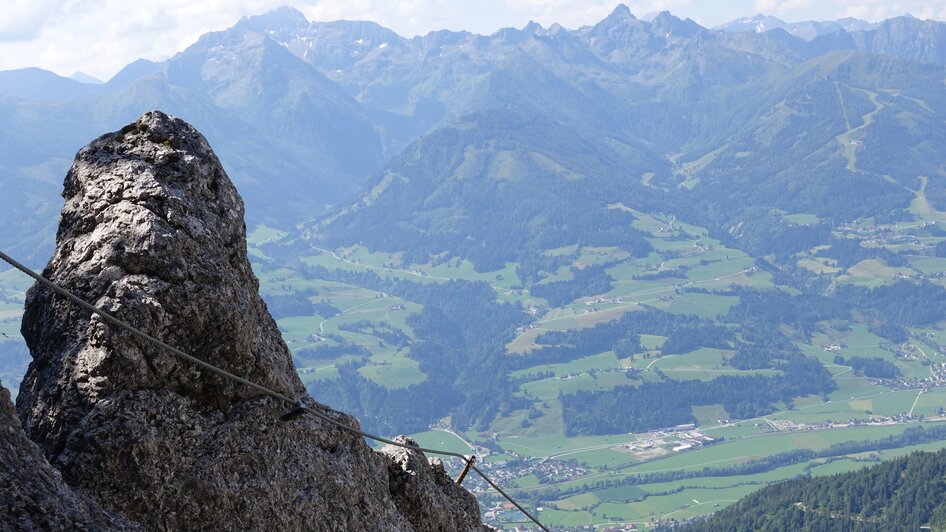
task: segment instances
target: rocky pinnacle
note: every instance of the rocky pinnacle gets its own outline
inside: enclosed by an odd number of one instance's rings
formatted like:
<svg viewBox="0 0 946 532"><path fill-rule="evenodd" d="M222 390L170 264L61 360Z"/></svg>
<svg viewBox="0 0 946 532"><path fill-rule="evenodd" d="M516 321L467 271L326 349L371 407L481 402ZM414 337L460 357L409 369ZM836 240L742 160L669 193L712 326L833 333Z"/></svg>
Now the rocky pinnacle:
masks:
<svg viewBox="0 0 946 532"><path fill-rule="evenodd" d="M374 452L359 436L307 416L286 423L277 419L287 406L170 355L107 324L37 284L28 292L22 330L33 358L16 402L24 430L72 488L105 508L152 529L341 530L482 530L475 498L451 483L441 467L431 466L420 453L402 449ZM247 260L243 202L204 137L184 121L153 110L116 133L106 134L80 150L64 182L64 204L54 254L43 274L93 304L169 344L213 364L294 398L306 391L294 370L290 353L258 292L258 283ZM357 419L315 404L337 421L357 428Z"/></svg>

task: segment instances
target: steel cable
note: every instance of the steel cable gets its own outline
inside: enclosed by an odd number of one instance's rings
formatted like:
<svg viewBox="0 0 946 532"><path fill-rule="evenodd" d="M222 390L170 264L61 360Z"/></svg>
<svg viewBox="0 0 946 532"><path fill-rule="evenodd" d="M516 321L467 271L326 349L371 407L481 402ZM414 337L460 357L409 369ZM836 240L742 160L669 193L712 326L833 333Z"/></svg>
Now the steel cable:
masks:
<svg viewBox="0 0 946 532"><path fill-rule="evenodd" d="M284 402L293 407L301 409L328 423L341 429L379 442L411 450L415 450L438 455L457 457L464 461L469 461L468 457L460 453L417 446L402 443L357 429L331 418L298 400L234 374L191 355L164 342L138 329L108 312L89 303L22 264L0 250L0 258L21 272L86 310L100 317L110 324L134 335L182 359L197 365L220 376L247 386L263 394ZM501 489L484 473L476 465L470 464L472 468L492 487L544 531L549 530L518 503Z"/></svg>

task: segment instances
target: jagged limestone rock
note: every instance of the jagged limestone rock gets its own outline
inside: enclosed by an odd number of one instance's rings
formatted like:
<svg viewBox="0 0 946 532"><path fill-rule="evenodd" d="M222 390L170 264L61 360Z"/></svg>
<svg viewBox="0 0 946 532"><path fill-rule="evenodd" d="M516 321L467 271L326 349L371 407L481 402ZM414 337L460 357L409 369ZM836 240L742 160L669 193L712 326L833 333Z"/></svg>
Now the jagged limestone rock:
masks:
<svg viewBox="0 0 946 532"><path fill-rule="evenodd" d="M0 530L139 530L136 525L108 511L89 499L75 493L62 479L58 471L50 466L36 445L29 440L22 430L7 389L0 385L0 478Z"/></svg>
<svg viewBox="0 0 946 532"><path fill-rule="evenodd" d="M331 530L474 530L482 527L472 495L453 486L425 482L409 496L437 502L423 514L405 511L404 494L390 492L391 459L370 449L361 437L307 415L286 423L277 419L288 406L172 356L128 333L121 332L37 284L28 293L22 331L34 359L21 386L17 404L25 429L71 487L150 529ZM104 135L80 151L65 180L63 212L54 255L43 275L159 339L222 368L295 398L305 390L293 367L290 353L258 293L258 284L247 259L242 201L203 136L183 121L154 110L117 133ZM341 423L358 428L357 420L320 405L313 405ZM425 461L415 470L437 478Z"/></svg>
<svg viewBox="0 0 946 532"><path fill-rule="evenodd" d="M388 466L390 489L399 510L408 517L418 531L462 530L467 523L479 520L479 509L475 498L451 479L444 470L442 463L437 459L432 466L422 452L391 445L387 445L379 451L392 459ZM409 438L400 435L393 441L417 447L417 443ZM456 511L448 514L439 510L446 506L455 506Z"/></svg>

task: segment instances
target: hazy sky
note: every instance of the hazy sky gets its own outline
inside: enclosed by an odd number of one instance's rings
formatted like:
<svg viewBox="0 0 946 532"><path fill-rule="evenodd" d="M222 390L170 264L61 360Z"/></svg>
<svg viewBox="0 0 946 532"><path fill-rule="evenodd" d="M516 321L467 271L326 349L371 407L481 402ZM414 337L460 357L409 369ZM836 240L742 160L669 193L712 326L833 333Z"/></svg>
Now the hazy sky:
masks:
<svg viewBox="0 0 946 532"><path fill-rule="evenodd" d="M0 0L0 70L36 66L67 76L78 70L105 80L126 64L138 58L163 60L191 44L203 33L228 28L243 16L257 14L282 5L292 5L304 13L309 20L361 19L375 21L405 36L422 34L435 29L461 29L488 34L502 27L522 27L531 19L545 26L557 22L570 29L591 24L605 17L619 2L612 0L170 0L148 0L142 3L123 0ZM946 0L704 0L630 0L625 2L638 17L667 9L679 17L690 17L708 28L739 17L762 13L774 15L789 21L834 19L847 16L876 20L909 13L920 18L946 19Z"/></svg>

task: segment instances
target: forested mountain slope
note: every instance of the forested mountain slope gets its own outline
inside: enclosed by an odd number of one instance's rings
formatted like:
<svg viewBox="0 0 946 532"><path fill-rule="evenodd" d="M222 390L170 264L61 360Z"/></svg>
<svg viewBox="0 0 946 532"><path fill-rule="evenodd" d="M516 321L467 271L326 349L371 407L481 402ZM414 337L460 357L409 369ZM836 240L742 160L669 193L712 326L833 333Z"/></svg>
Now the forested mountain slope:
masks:
<svg viewBox="0 0 946 532"><path fill-rule="evenodd" d="M795 530L887 531L946 530L946 449L935 453L919 453L853 472L826 477L791 480L762 489L706 520L684 528L689 531L729 530L733 531L752 530L784 531Z"/></svg>

